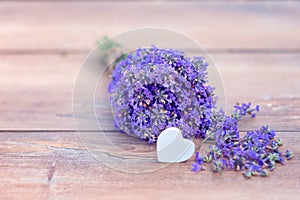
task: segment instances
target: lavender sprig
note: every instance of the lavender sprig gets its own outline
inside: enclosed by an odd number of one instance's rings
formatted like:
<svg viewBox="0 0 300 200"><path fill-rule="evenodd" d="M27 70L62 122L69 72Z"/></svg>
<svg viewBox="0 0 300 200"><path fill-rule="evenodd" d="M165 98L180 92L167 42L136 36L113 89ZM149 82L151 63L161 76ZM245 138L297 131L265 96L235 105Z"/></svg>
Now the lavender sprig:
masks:
<svg viewBox="0 0 300 200"><path fill-rule="evenodd" d="M266 126L261 127L260 129L248 132L244 137L241 137L237 127L239 121L247 114L254 118L259 110L259 105L252 109L250 103L234 106L235 110L231 116L226 116L221 110L218 117L219 121L215 122L215 129L208 137L214 137L217 144L211 145L209 152L203 158L199 158L199 152L196 153L196 160L203 159L203 162L212 163L212 171L221 173L223 169L243 170L243 175L247 178L258 175L263 176L268 176L268 170L272 171L276 168L276 163L284 164L284 156L289 160L293 157L293 153L287 150L285 154L281 153L278 148L282 145L282 140L274 137L276 136L275 131ZM202 164L196 161L193 165L192 171L196 172L203 168ZM206 141L204 139L198 148Z"/></svg>

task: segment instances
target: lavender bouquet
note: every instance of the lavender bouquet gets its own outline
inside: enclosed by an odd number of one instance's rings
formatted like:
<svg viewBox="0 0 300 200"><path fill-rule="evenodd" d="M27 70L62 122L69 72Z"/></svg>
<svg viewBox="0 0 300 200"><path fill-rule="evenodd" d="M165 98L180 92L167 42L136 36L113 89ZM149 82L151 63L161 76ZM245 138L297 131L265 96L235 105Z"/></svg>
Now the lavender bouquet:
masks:
<svg viewBox="0 0 300 200"><path fill-rule="evenodd" d="M268 168L271 172L275 167L276 163L284 164L284 156L289 160L293 157L293 153L287 150L284 154L277 149L282 145L282 141L275 137L275 131L266 126L261 127L260 129L249 132L242 138L237 127L239 121L248 115L254 118L259 110L259 106L252 107L250 103L237 104L232 114L228 116L221 110L217 110L216 105L217 98L212 87L208 83L207 70L208 64L203 57L188 58L183 51L153 47L139 49L123 57L116 63L108 89L111 95L111 103L114 113L115 125L122 131L130 135L136 136L151 143L156 142L158 135L168 127L177 127L182 130L184 138L204 138L198 149L210 138L214 138L215 144L211 146L208 153L201 156L198 151L195 156L195 162L192 166L192 171L197 172L204 169L203 162L211 163L214 172L220 172L225 169L243 170L244 176L248 178L255 175L268 176Z"/></svg>
<svg viewBox="0 0 300 200"><path fill-rule="evenodd" d="M210 126L212 114L215 107L215 97L213 88L208 85L207 80L207 69L208 63L201 57L188 58L182 51L167 49L161 49L154 47L147 49L140 49L128 55L126 59L121 60L115 67L109 89L111 96L111 103L115 113L115 124L121 130L129 134L134 134L142 139L152 143L156 141L159 133L168 127L174 126L184 130L184 137L188 138L197 137L205 137L206 133Z"/></svg>

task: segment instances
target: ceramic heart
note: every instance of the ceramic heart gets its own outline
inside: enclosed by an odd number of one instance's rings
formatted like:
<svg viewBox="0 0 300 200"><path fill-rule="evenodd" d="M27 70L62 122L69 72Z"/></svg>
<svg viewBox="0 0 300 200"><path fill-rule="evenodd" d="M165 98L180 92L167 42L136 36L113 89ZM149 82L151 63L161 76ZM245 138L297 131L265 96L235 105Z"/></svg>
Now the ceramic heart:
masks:
<svg viewBox="0 0 300 200"><path fill-rule="evenodd" d="M164 162L173 163L182 162L187 160L191 157L193 156L195 149L195 145L191 140L185 139L182 137L182 133L179 129L174 127L170 127L163 131L159 136L157 142L157 157L159 162Z"/></svg>

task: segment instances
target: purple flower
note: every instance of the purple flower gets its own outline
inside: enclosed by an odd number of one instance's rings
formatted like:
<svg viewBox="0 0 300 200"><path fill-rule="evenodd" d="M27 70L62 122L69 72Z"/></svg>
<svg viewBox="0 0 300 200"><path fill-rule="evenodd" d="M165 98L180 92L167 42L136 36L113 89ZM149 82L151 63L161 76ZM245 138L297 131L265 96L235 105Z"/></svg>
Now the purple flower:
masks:
<svg viewBox="0 0 300 200"><path fill-rule="evenodd" d="M292 152L288 150L287 149L284 155L288 160L292 159L294 155L293 152Z"/></svg>
<svg viewBox="0 0 300 200"><path fill-rule="evenodd" d="M256 113L254 112L259 112L259 105L255 105L257 106L255 108L251 108L251 103L249 102L250 103L245 104L247 103L238 104L235 106L234 107L235 109L233 113L232 112L232 117L238 120L240 120L243 116L248 115L249 115L253 118L256 117Z"/></svg>
<svg viewBox="0 0 300 200"><path fill-rule="evenodd" d="M213 167L213 171L215 172L219 172L220 173L224 168L224 160L220 159L217 159L212 162Z"/></svg>
<svg viewBox="0 0 300 200"><path fill-rule="evenodd" d="M111 94L111 103L114 113L114 118L116 126L127 134L134 134L142 139L151 143L155 142L159 133L168 127L175 126L182 130L185 138L200 137L204 138L211 124L211 117L216 104L215 100L214 89L208 85L207 76L207 69L208 65L203 57L188 58L182 51L152 47L150 48L138 49L116 64L108 89Z"/></svg>
<svg viewBox="0 0 300 200"><path fill-rule="evenodd" d="M275 169L277 163L284 164L284 157L290 160L293 156L293 153L287 150L284 155L278 149L282 144L282 140L275 138L276 134L274 130L271 129L267 126L263 126L259 129L247 132L244 137L240 137L240 134L238 130L238 123L245 115L253 115L253 112L259 111L259 107L252 108L250 103L246 104L240 104L234 107L235 111L231 116L226 116L222 110L213 114L212 119L213 120L210 127L211 134L213 134L216 141L215 145L211 145L208 154L204 156L203 160L206 162L212 162L212 170L215 172L221 172L224 168L239 170L244 170L243 175L247 178L258 175L267 177L268 173L267 169L271 171ZM199 154L197 151L195 159L199 158Z"/></svg>
<svg viewBox="0 0 300 200"><path fill-rule="evenodd" d="M260 106L258 105L256 105L255 109L258 113L260 110Z"/></svg>
<svg viewBox="0 0 300 200"><path fill-rule="evenodd" d="M195 162L197 162L200 166L203 162L203 158L201 157L199 152L196 152L195 157Z"/></svg>
<svg viewBox="0 0 300 200"><path fill-rule="evenodd" d="M191 171L196 172L198 172L204 169L201 165L202 164L200 164L197 162L196 162L192 164L192 168Z"/></svg>

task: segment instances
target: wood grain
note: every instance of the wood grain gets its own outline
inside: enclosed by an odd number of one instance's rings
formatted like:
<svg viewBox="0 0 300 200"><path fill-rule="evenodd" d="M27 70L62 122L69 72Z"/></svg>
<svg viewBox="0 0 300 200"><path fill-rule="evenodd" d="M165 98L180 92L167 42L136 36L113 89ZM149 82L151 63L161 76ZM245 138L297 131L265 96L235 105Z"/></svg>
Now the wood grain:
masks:
<svg viewBox="0 0 300 200"><path fill-rule="evenodd" d="M37 133L0 133L0 141L1 155L0 166L1 186L0 199L121 199L127 198L158 199L198 199L199 195L204 199L230 199L234 198L243 199L250 199L254 198L261 199L295 199L299 197L300 182L299 159L300 149L298 144L300 140L300 133L278 133L278 137L282 138L284 143L282 150L288 148L295 152L295 158L287 162L285 166L278 165L275 171L267 178L257 177L246 181L240 172L226 171L221 175L212 173L208 164L205 171L195 174L189 170L192 160L183 163L170 165L151 173L142 173L134 174L121 172L108 167L99 161L95 160L82 145L76 133ZM151 152L149 145L136 140L135 144L130 136L125 137L120 133L116 133L119 140L114 141L121 145L125 143L134 144L139 148L143 146ZM52 179L48 181L48 174L55 159L56 165ZM133 151L137 149L123 149L123 153ZM143 161L135 164L143 166Z"/></svg>
<svg viewBox="0 0 300 200"><path fill-rule="evenodd" d="M8 2L0 2L0 45L2 53L10 53L22 51L57 52L65 51L86 52L95 45L96 40L101 39L103 35L114 35L124 31L145 27L154 27L170 29L186 34L209 49L234 50L235 48L271 51L299 51L300 31L299 16L300 2L296 1L288 2L280 1L271 3L256 1L252 2L236 1L199 2L195 1L184 2L152 1L141 2L121 1L116 2L98 1L87 2L83 1L56 1Z"/></svg>

